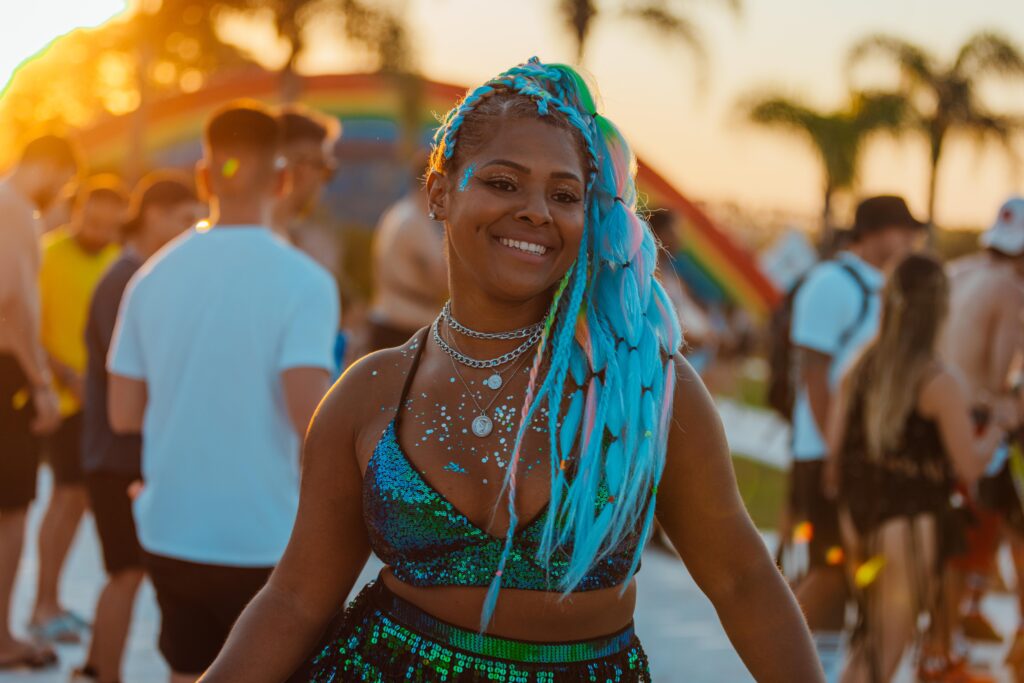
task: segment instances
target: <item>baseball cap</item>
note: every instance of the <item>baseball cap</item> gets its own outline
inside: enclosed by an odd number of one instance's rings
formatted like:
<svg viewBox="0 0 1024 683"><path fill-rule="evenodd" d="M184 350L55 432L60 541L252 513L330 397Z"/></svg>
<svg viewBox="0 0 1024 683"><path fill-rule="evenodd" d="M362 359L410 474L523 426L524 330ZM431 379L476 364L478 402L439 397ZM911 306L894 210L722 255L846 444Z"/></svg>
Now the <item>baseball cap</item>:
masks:
<svg viewBox="0 0 1024 683"><path fill-rule="evenodd" d="M145 210L151 206L171 206L180 202L197 199L186 174L170 172L155 172L149 174L139 181L132 193L129 205L129 213L130 217L122 229L123 234L129 235L137 232L141 227Z"/></svg>
<svg viewBox="0 0 1024 683"><path fill-rule="evenodd" d="M1000 209L995 222L982 236L980 241L984 247L992 249L1009 256L1018 256L1024 253L1024 197L1016 196L1006 201Z"/></svg>
<svg viewBox="0 0 1024 683"><path fill-rule="evenodd" d="M891 195L881 195L865 199L857 206L854 225L852 229L853 236L857 238L890 227L900 227L914 229L925 229L927 224L915 218L910 211L905 201L902 197Z"/></svg>

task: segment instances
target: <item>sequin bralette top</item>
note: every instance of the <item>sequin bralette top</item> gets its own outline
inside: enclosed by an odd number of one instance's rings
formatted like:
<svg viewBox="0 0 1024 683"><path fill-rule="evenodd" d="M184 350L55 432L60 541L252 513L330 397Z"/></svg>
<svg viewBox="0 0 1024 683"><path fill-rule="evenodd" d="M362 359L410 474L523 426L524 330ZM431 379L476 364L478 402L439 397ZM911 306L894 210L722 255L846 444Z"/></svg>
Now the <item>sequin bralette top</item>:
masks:
<svg viewBox="0 0 1024 683"><path fill-rule="evenodd" d="M487 587L492 580L505 541L483 530L461 513L427 481L401 448L397 436L401 413L426 340L424 335L420 340L398 404L399 410L380 438L368 463L363 482L363 513L372 549L399 580L414 586L460 586ZM502 576L503 588L557 591L568 566L569 549L559 549L546 561L536 556L548 511L547 505L536 517L516 532L511 552ZM585 591L618 586L625 582L639 539L638 532L592 568L574 590ZM608 494L604 489L595 503L599 509L608 503Z"/></svg>

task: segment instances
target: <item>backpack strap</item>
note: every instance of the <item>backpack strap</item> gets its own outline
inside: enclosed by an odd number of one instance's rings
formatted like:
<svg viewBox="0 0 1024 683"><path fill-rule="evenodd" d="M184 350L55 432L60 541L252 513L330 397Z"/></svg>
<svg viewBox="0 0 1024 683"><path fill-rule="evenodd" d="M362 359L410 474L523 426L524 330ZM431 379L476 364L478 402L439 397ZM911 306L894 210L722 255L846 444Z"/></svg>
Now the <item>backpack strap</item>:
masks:
<svg viewBox="0 0 1024 683"><path fill-rule="evenodd" d="M836 263L849 275L859 289L862 296L860 309L857 317L853 323L843 332L839 339L839 347L843 349L866 319L868 315L872 296L874 292L867 284L862 277L852 265L836 258Z"/></svg>

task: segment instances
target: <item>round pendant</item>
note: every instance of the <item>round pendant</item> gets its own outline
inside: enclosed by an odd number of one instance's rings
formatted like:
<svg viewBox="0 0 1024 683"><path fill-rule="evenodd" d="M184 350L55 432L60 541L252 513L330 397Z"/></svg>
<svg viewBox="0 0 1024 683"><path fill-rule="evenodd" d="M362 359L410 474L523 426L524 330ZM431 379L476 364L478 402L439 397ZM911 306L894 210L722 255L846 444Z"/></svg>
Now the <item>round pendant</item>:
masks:
<svg viewBox="0 0 1024 683"><path fill-rule="evenodd" d="M474 435L478 437L483 438L487 436L491 433L493 426L491 419L486 415L482 414L474 418L471 424L471 428Z"/></svg>
<svg viewBox="0 0 1024 683"><path fill-rule="evenodd" d="M483 381L484 385L493 390L497 390L500 389L503 383L502 378L498 373L494 373Z"/></svg>

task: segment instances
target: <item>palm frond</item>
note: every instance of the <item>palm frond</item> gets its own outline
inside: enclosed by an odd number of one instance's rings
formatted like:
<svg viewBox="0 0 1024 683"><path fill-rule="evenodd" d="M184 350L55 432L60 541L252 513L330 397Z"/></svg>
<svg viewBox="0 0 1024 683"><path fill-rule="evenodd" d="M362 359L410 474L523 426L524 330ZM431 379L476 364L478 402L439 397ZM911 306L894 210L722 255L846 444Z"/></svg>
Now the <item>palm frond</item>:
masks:
<svg viewBox="0 0 1024 683"><path fill-rule="evenodd" d="M952 68L952 73L963 78L977 78L984 75L1009 76L1024 76L1024 55L1020 50L1009 38L994 32L981 32L972 37L961 49Z"/></svg>
<svg viewBox="0 0 1024 683"><path fill-rule="evenodd" d="M589 34L598 11L593 0L558 0L558 13L565 26L570 31L575 43L578 62L582 60Z"/></svg>
<svg viewBox="0 0 1024 683"><path fill-rule="evenodd" d="M783 96L762 96L760 97L753 97L741 102L740 107L746 111L748 117L752 122L765 125L782 125L800 128L806 128L820 115L809 108L795 101Z"/></svg>
<svg viewBox="0 0 1024 683"><path fill-rule="evenodd" d="M886 57L894 62L905 79L913 84L923 84L933 88L936 78L936 68L930 56L916 45L896 37L885 35L873 35L855 44L848 54L847 62L849 66L853 66L871 57Z"/></svg>
<svg viewBox="0 0 1024 683"><path fill-rule="evenodd" d="M706 74L708 59L706 47L700 30L695 22L670 10L662 3L657 2L628 7L623 10L623 16L643 22L654 29L667 39L677 41L688 49L696 60L699 74Z"/></svg>
<svg viewBox="0 0 1024 683"><path fill-rule="evenodd" d="M914 109L908 98L901 93L869 92L861 92L852 94L849 114L864 131L885 130L892 132L898 132L914 123Z"/></svg>

